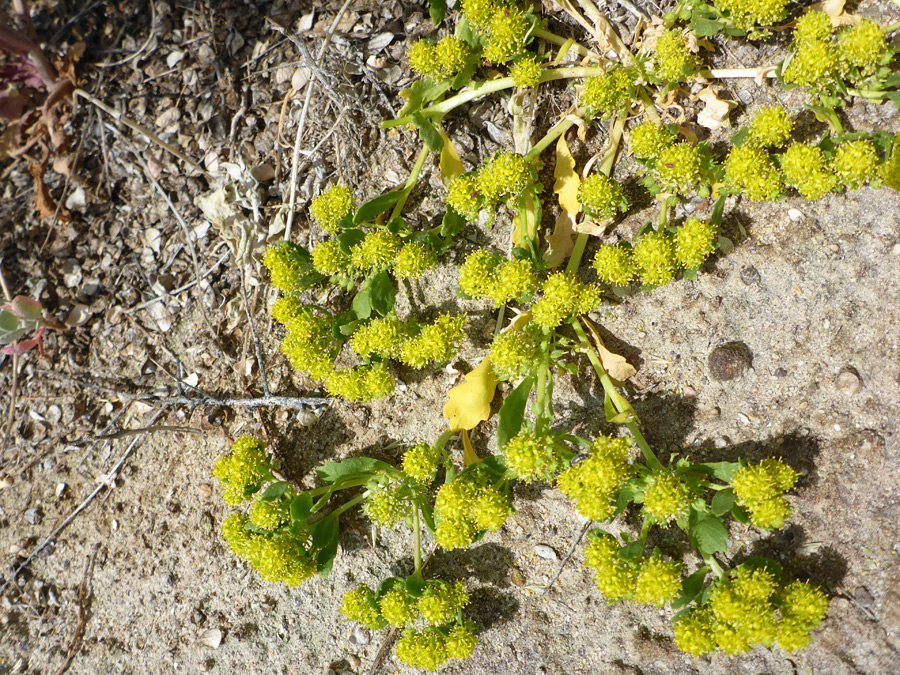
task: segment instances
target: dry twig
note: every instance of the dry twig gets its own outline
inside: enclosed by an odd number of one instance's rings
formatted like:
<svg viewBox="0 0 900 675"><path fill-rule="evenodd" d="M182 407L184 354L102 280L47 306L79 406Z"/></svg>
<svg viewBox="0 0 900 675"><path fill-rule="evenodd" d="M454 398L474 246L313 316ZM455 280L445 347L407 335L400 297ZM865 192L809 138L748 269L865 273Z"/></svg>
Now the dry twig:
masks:
<svg viewBox="0 0 900 675"><path fill-rule="evenodd" d="M62 665L57 669L54 675L61 675L67 671L78 652L82 643L89 614L89 608L92 595L91 579L100 547L99 543L95 545L93 555L86 561L84 574L78 590L78 619L72 639L67 650L66 658Z"/></svg>
<svg viewBox="0 0 900 675"><path fill-rule="evenodd" d="M560 564L560 567L544 588L541 594L546 594L561 574L564 568L572 557L581 540L587 532L593 522L589 519L582 527Z"/></svg>
<svg viewBox="0 0 900 675"><path fill-rule="evenodd" d="M284 240L289 242L295 213L296 203L297 182L299 163L300 147L308 110L312 95L311 79L307 86L306 94L295 138L292 160L292 168L290 182L290 191L288 217L285 230ZM325 51L330 43L338 24L353 0L345 0L335 17L318 51L316 60L321 62Z"/></svg>

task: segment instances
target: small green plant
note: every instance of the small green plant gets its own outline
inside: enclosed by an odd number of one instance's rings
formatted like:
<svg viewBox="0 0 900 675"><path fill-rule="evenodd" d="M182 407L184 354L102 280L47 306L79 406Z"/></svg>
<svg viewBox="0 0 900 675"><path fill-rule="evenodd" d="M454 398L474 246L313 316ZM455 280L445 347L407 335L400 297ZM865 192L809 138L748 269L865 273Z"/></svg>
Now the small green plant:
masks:
<svg viewBox="0 0 900 675"><path fill-rule="evenodd" d="M869 24L835 33L814 11L798 20L792 55L779 68L782 83L809 86L813 108L832 128L812 145L795 140L793 119L780 107L764 109L733 135L728 151L721 154L663 120L654 102L684 94L679 85L707 75L693 38L716 33L764 39L769 27L788 18L785 0L715 1L684 0L633 52L603 23L619 59L613 63L547 29L531 10L495 0L462 0L453 34L409 45L409 67L421 76L404 94L406 106L382 127L409 126L417 131L423 146L405 184L358 204L349 186L331 186L309 208L321 229L311 250L286 241L268 250L263 261L280 296L271 314L287 331L281 349L294 367L338 397L365 402L392 393L395 362L414 369L432 368L452 359L465 335L466 317L414 306L401 317L394 302L404 280L423 278L453 250L458 260L458 295L487 309L517 306L514 318L495 335L481 362L446 396L447 430L435 440L411 444L398 467L366 456L326 463L316 471L320 485L303 491L276 477L261 442L242 438L215 467L229 505L250 507L227 518L223 531L232 549L268 579L293 583L329 571L338 549L340 518L356 505L375 527L410 527L414 564L408 576L354 589L340 603L344 616L375 630L389 626L404 629L394 654L407 665L433 670L450 659L466 659L476 646L477 625L466 619L466 581L426 578L422 551L429 538L442 550L465 549L516 514L509 495L517 482L552 484L571 500L574 509L594 522L639 521L639 532L592 530L583 556L605 598L672 608L675 644L690 654L738 653L758 644L793 651L804 647L825 615L829 600L817 586L792 579L772 560L753 558L729 568L723 563L732 522L766 531L782 528L792 515L784 495L794 487L798 474L775 457L757 462L694 462L687 454L661 462L643 435L639 418L619 389L635 370L606 349L586 315L601 306L612 290L619 296L695 277L710 258L731 248L720 230L726 207L734 198L774 201L796 191L807 200L863 186L900 186L900 157L894 135L843 131L833 108L859 95L874 100L894 97L897 81L888 64L893 53ZM444 117L476 100L506 91L518 98L535 86L575 79L574 107L522 153L498 152L467 172L441 123ZM586 438L562 427L554 408L554 383L572 373L584 373L585 361L603 388L606 423L615 431ZM631 237L617 231L616 219L630 208L622 180L612 178L617 153L625 143L639 166L639 181L658 202L659 215ZM433 152L447 188L442 222L421 230L403 211ZM594 167L579 174L565 135L576 123L607 124L608 146ZM542 230L544 210L555 208L541 183L543 154L555 143L554 196L578 236ZM479 458L468 433L497 413L496 455ZM496 240L508 233L509 255L489 247L470 249L462 234L491 227ZM680 222L669 219L682 199L708 198L712 213ZM699 566L656 535L665 527L700 557ZM582 63L544 58L540 42L578 52ZM582 266L590 235L604 236L589 265ZM446 6L434 0L430 12L437 25L445 18ZM310 289L333 298L327 307L311 302Z"/></svg>
<svg viewBox="0 0 900 675"><path fill-rule="evenodd" d="M6 345L0 350L3 354L12 355L25 353L37 346L43 356L43 346L42 337L47 328L60 329L61 325L53 319L45 316L42 305L38 302L22 296L15 296L9 304L0 307L0 345ZM35 337L25 339L20 339L33 332Z"/></svg>

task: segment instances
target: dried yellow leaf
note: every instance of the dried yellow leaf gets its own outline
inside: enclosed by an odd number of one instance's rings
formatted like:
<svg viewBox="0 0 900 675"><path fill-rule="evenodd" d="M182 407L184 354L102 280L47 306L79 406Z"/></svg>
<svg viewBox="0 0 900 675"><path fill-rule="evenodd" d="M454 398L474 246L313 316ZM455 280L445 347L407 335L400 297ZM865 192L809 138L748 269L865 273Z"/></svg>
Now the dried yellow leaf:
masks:
<svg viewBox="0 0 900 675"><path fill-rule="evenodd" d="M564 135L559 138L556 147L556 162L554 174L555 180L554 191L558 196L560 206L567 212L575 216L581 211L581 205L577 198L581 182L580 178L575 170L576 163L569 149Z"/></svg>
<svg viewBox="0 0 900 675"><path fill-rule="evenodd" d="M448 419L451 431L470 430L490 417L491 411L491 403L495 393L497 382L492 369L489 353L479 366L465 376L465 381L454 387L448 393L448 400L443 409L443 416Z"/></svg>
<svg viewBox="0 0 900 675"><path fill-rule="evenodd" d="M588 329L594 342L594 346L604 368L612 379L617 383L624 383L637 372L636 368L629 363L623 356L614 353L607 349L603 341L591 322L583 320L584 324Z"/></svg>
<svg viewBox="0 0 900 675"><path fill-rule="evenodd" d="M455 148L449 138L443 130L438 130L444 142L440 156L439 167L445 183L448 184L453 180L463 174L465 170L458 154Z"/></svg>

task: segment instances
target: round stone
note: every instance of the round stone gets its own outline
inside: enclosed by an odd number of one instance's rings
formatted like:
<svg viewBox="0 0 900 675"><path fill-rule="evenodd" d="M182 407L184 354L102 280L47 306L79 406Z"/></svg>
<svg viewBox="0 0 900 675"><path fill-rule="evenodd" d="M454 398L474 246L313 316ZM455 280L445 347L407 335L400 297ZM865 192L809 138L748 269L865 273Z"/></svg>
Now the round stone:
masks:
<svg viewBox="0 0 900 675"><path fill-rule="evenodd" d="M716 347L709 355L707 363L711 377L717 381L729 381L741 377L751 364L752 356L748 347L740 342L731 342Z"/></svg>

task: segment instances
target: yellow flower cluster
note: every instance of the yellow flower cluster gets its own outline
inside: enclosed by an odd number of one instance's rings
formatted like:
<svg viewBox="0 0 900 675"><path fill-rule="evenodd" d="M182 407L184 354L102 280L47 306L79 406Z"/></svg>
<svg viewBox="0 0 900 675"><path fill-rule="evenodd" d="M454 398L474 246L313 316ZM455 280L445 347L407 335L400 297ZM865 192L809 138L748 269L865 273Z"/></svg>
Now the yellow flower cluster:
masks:
<svg viewBox="0 0 900 675"><path fill-rule="evenodd" d="M673 472L661 472L653 475L649 480L644 492L643 512L664 524L686 515L690 506L692 497L690 490Z"/></svg>
<svg viewBox="0 0 900 675"><path fill-rule="evenodd" d="M585 314L591 311L600 304L600 289L594 285L583 283L573 276L564 272L558 272L549 276L541 286L542 296L532 307L532 321L541 328L554 328L567 319L581 314Z"/></svg>
<svg viewBox="0 0 900 675"><path fill-rule="evenodd" d="M495 253L480 249L470 254L459 269L459 289L470 297L478 299L485 298L490 299L498 307L512 300L521 300L535 291L537 282L530 262L518 259L508 260Z"/></svg>
<svg viewBox="0 0 900 675"><path fill-rule="evenodd" d="M557 486L564 494L575 502L578 512L592 520L604 521L612 517L616 509L616 496L619 490L633 473L633 467L628 461L631 445L627 439L599 436L593 443L587 457L579 463L573 465L557 477Z"/></svg>
<svg viewBox="0 0 900 675"><path fill-rule="evenodd" d="M310 212L324 230L331 233L338 232L340 221L347 217L355 210L356 206L351 188L341 185L335 185L311 201Z"/></svg>
<svg viewBox="0 0 900 675"><path fill-rule="evenodd" d="M223 497L224 501L231 506L237 506L245 500L247 493L259 488L271 475L271 466L265 450L266 446L262 440L248 436L236 439L231 448L231 453L216 460L212 473L220 482L224 492Z"/></svg>
<svg viewBox="0 0 900 675"><path fill-rule="evenodd" d="M763 529L780 529L793 510L782 494L793 488L798 475L791 467L775 459L766 459L758 464L742 466L732 478L731 485L735 492L737 504L745 508L749 511L751 521L754 525Z"/></svg>
<svg viewBox="0 0 900 675"><path fill-rule="evenodd" d="M514 381L526 374L534 362L536 353L536 342L527 332L520 330L510 330L495 336L491 348L491 365L495 374L500 380Z"/></svg>
<svg viewBox="0 0 900 675"><path fill-rule="evenodd" d="M297 587L316 573L316 564L295 538L284 535L267 535L250 532L247 528L251 519L244 513L233 513L223 522L222 529L223 538L237 556L248 561L264 581L283 582L290 586Z"/></svg>
<svg viewBox="0 0 900 675"><path fill-rule="evenodd" d="M491 483L489 477L479 470L471 470L458 475L453 481L444 484L438 491L435 502L435 519L436 523L435 538L438 544L448 550L466 548L472 543L479 532L498 529L515 510L510 504L507 496Z"/></svg>

